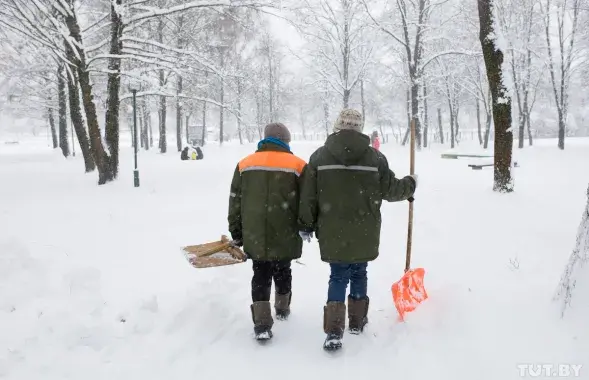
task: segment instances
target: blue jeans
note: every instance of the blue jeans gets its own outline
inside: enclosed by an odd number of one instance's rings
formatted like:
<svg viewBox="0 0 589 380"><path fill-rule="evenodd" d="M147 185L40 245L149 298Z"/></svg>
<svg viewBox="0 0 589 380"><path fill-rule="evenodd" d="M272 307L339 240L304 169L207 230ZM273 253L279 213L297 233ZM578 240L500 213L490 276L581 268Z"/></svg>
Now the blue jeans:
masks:
<svg viewBox="0 0 589 380"><path fill-rule="evenodd" d="M357 299L364 299L367 295L367 267L368 263L348 264L335 264L330 264L331 270L328 291L328 297L327 302L335 301L340 302L345 302L348 283L350 283L350 297Z"/></svg>

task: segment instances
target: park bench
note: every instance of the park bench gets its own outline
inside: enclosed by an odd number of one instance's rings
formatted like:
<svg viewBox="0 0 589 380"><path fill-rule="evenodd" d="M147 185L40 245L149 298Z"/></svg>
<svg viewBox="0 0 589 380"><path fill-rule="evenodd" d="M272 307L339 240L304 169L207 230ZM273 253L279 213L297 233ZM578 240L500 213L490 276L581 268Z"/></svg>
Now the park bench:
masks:
<svg viewBox="0 0 589 380"><path fill-rule="evenodd" d="M485 167L495 166L494 165L494 163L487 163L483 164L469 164L468 166L472 168L474 170L481 170ZM519 167L517 161L515 162L514 163L514 167Z"/></svg>
<svg viewBox="0 0 589 380"><path fill-rule="evenodd" d="M469 154L449 153L443 153L441 156L442 158L447 159L469 158L491 158L495 156L491 155L473 154Z"/></svg>

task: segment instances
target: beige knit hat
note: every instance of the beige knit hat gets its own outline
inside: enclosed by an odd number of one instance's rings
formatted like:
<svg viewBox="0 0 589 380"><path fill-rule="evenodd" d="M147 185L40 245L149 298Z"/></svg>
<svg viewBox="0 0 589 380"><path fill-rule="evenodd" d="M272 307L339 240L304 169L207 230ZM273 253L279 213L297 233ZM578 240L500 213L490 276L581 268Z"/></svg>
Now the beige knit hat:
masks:
<svg viewBox="0 0 589 380"><path fill-rule="evenodd" d="M362 132L363 128L363 120L361 113L356 110L352 109L343 109L340 113L335 123L333 129L335 133L341 130L354 130L358 132Z"/></svg>

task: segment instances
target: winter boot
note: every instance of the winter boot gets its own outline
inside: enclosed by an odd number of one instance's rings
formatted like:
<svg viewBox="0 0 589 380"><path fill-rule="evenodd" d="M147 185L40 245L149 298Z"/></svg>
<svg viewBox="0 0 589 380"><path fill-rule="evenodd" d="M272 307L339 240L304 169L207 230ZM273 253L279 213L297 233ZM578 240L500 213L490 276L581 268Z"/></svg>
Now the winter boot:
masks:
<svg viewBox="0 0 589 380"><path fill-rule="evenodd" d="M281 294L275 293L275 306L276 318L279 320L287 320L290 314L290 304L292 296L292 292L285 294Z"/></svg>
<svg viewBox="0 0 589 380"><path fill-rule="evenodd" d="M346 304L342 302L328 302L324 308L324 331L327 335L323 348L328 351L332 351L340 349L342 346L342 341L345 328Z"/></svg>
<svg viewBox="0 0 589 380"><path fill-rule="evenodd" d="M272 339L273 335L271 330L273 325L273 320L271 312L271 306L269 301L261 301L257 302L254 302L251 306L252 319L254 324L254 332L256 340L267 340Z"/></svg>
<svg viewBox="0 0 589 380"><path fill-rule="evenodd" d="M349 332L352 334L359 334L363 331L365 326L368 322L367 316L369 304L369 297L365 297L364 299L355 299L349 296L348 297L348 322Z"/></svg>

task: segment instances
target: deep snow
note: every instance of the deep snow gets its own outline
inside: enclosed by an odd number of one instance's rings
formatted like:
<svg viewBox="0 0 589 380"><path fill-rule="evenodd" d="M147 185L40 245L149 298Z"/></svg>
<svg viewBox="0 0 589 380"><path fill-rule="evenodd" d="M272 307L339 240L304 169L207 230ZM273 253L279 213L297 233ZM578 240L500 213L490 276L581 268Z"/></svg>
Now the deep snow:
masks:
<svg viewBox="0 0 589 380"><path fill-rule="evenodd" d="M441 148L436 145L417 154L416 169L421 183L416 193L413 256L413 266L425 267L429 300L406 318L406 323L398 323L390 291L391 284L403 274L406 241L407 203L384 204L381 256L369 265L370 322L364 336L345 336L343 352L333 358L323 352L322 311L327 289L328 266L320 261L317 243L305 244L302 264L293 264L292 316L288 322L275 321L275 337L270 346L258 346L251 338L250 289L251 263L197 270L188 265L179 247L218 239L227 229L226 215L230 180L237 161L255 146L205 146L203 161L181 161L178 153L139 152L141 188L132 188L132 150L126 145L122 151L120 180L106 186L96 186L97 173L84 174L80 156L66 160L40 140L23 141L20 145L0 145L0 377L17 380L30 379L297 379L304 378L370 379L503 380L520 378L518 364L583 364L580 378L589 379L589 336L586 326L559 319L559 307L551 300L574 244L588 181L589 139L568 139L565 152L557 150L554 140L538 141L534 147L515 152L520 167L515 169L515 194L499 195L492 191L492 168L476 172L467 167L468 161L440 159ZM381 145L393 170L400 176L408 173L408 150L392 143ZM293 143L294 152L306 159L320 143ZM477 151L465 145L456 150Z"/></svg>

